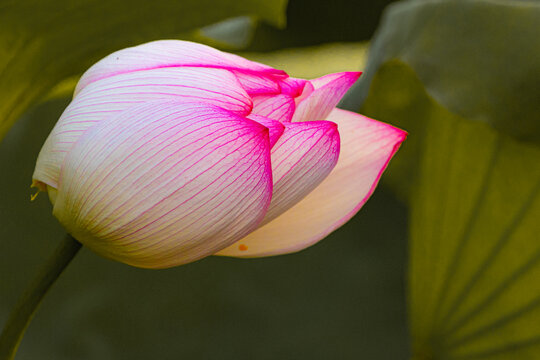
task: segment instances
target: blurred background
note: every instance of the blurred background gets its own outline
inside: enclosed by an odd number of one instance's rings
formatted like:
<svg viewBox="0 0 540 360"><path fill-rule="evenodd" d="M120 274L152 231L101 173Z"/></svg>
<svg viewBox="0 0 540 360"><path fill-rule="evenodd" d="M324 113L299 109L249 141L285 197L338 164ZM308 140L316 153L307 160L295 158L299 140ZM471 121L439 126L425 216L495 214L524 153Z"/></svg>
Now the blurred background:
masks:
<svg viewBox="0 0 540 360"><path fill-rule="evenodd" d="M340 106L404 128L410 134L376 191L357 216L320 243L297 254L252 260L213 257L169 270L144 270L109 261L83 249L45 298L20 347L17 359L412 359L540 359L540 62L540 5L534 0L385 1L231 0L134 1L102 0L65 1L3 0L0 5L0 157L0 324L4 323L14 303L65 234L45 196L29 202L31 177L38 151L68 102L78 77L88 66L114 50L156 39L175 38L199 41L286 70L291 76L313 78L330 72L365 70L359 81Z"/></svg>

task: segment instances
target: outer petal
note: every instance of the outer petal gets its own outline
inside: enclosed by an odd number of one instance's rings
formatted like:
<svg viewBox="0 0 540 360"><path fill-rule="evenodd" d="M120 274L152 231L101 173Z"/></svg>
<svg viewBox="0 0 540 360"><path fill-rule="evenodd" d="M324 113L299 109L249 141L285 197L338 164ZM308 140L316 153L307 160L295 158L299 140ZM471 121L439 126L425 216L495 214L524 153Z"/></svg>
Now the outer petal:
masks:
<svg viewBox="0 0 540 360"><path fill-rule="evenodd" d="M214 104L240 114L246 114L250 112L252 107L251 99L238 82L235 76L226 70L218 69L190 68L166 68L122 74L95 82L89 85L77 95L58 121L43 147L38 158L33 178L56 188L60 167L67 152L84 132L93 125L136 104L150 100L167 99L179 99L194 101L203 101L210 104Z"/></svg>
<svg viewBox="0 0 540 360"><path fill-rule="evenodd" d="M338 163L330 175L312 192L295 206L271 222L257 230L235 244L221 251L219 255L246 257L268 256L298 251L314 244L342 225L357 213L373 192L386 166L406 136L405 132L388 125L351 112L335 109L328 119L337 123L341 137L341 151Z"/></svg>
<svg viewBox="0 0 540 360"><path fill-rule="evenodd" d="M283 123L290 122L294 114L296 105L293 98L288 95L271 95L253 96L253 108L252 113L258 115L270 118Z"/></svg>
<svg viewBox="0 0 540 360"><path fill-rule="evenodd" d="M361 74L360 72L344 72L342 73L330 74L310 81L314 89L308 96L299 103L296 110L292 121L296 122L303 121L309 121L325 119L335 107L348 90L355 82Z"/></svg>
<svg viewBox="0 0 540 360"><path fill-rule="evenodd" d="M287 77L286 73L281 70L274 69L266 65L250 61L241 57L214 49L204 45L187 41L173 40L160 40L121 50L111 54L104 58L87 70L78 83L75 94L77 94L90 83L105 78L123 73L157 68L174 67L206 67L221 68L231 70L241 70L249 72L260 72L277 77Z"/></svg>
<svg viewBox="0 0 540 360"><path fill-rule="evenodd" d="M139 267L164 268L187 263L212 254L238 240L256 228L265 214L271 198L272 186L267 128L253 121L241 118L225 110L207 104L187 104L176 101L163 102L149 102L133 107L114 118L100 122L86 132L78 141L65 159L53 213L74 237L101 255Z"/></svg>
<svg viewBox="0 0 540 360"><path fill-rule="evenodd" d="M293 206L313 190L327 177L338 161L340 142L336 124L328 121L315 121L303 123L291 123L285 124L285 130L271 151L272 169L274 183L272 201L263 223L269 222Z"/></svg>

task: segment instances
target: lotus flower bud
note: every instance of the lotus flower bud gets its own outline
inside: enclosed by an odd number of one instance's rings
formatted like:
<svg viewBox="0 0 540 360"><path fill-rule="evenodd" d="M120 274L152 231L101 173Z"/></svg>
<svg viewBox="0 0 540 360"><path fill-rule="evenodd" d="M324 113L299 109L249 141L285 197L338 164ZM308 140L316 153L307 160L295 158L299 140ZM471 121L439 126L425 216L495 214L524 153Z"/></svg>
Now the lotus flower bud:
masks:
<svg viewBox="0 0 540 360"><path fill-rule="evenodd" d="M393 127L334 107L361 73L353 72L333 74L312 80L296 79L277 69L191 42L167 40L153 42L115 52L92 66L80 79L73 98L47 139L39 155L33 177L35 187L50 194L54 215L70 234L92 250L108 258L143 268L166 268L190 262L211 255L255 257L294 252L312 245L343 224L359 210L371 194L388 162L404 139L406 133Z"/></svg>

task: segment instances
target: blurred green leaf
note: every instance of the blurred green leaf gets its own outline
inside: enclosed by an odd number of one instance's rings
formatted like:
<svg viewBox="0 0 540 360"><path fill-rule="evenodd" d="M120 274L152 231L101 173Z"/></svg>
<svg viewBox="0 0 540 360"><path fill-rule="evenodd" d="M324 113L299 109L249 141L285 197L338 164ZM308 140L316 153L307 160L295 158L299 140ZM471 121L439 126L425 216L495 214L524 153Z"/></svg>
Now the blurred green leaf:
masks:
<svg viewBox="0 0 540 360"><path fill-rule="evenodd" d="M467 0L453 1L413 1L399 2L388 9L371 48L366 73L348 101L348 108L362 103L362 112L371 117L397 125L409 131L409 137L388 170L385 180L410 204L409 310L413 355L415 360L456 359L540 359L540 244L537 240L540 232L540 94L537 83L540 76L540 39L538 35L539 3L530 1Z"/></svg>
<svg viewBox="0 0 540 360"><path fill-rule="evenodd" d="M414 0L400 2L390 6L386 11L370 51L370 57L365 76L361 78L354 100L357 109L367 96L372 79L382 65L393 59L399 59L412 68L428 92L437 102L454 113L468 119L488 123L494 128L523 140L540 143L540 38L539 33L540 1L468 0L451 1L445 0Z"/></svg>
<svg viewBox="0 0 540 360"><path fill-rule="evenodd" d="M144 42L161 38L177 37L180 33L234 16L249 15L261 18L277 26L284 26L286 0L269 1L263 0L181 0L132 1L114 0L51 1L29 0L5 0L0 5L0 97L0 139L24 111L52 89L56 84L69 77L79 74L93 63L114 50Z"/></svg>
<svg viewBox="0 0 540 360"><path fill-rule="evenodd" d="M540 244L537 240L540 231L540 149L534 144L521 142L482 123L468 120L447 110L430 97L412 69L402 62L395 60L384 64L374 77L370 92L363 109L366 114L410 130L410 136L390 171L392 184L410 190L410 234L409 311L415 359L540 359Z"/></svg>

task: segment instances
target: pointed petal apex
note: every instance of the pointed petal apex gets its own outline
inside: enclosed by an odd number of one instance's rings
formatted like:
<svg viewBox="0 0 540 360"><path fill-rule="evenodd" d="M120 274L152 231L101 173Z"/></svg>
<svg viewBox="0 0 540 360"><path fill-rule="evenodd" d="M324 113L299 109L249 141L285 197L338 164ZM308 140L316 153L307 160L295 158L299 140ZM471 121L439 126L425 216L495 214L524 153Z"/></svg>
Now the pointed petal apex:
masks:
<svg viewBox="0 0 540 360"><path fill-rule="evenodd" d="M341 73L331 74L309 81L313 87L313 91L306 96L298 105L292 120L294 122L321 120L326 118L339 102L353 84L354 84L361 74L361 72L343 72Z"/></svg>

